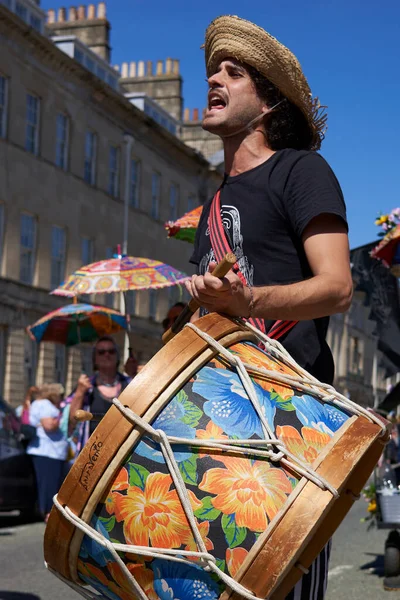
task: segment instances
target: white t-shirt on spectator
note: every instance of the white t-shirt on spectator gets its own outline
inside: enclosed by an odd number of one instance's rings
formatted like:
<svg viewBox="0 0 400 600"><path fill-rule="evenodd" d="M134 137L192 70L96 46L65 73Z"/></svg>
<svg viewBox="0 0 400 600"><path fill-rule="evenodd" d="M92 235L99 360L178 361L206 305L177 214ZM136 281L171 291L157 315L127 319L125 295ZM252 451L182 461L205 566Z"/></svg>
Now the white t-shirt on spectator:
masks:
<svg viewBox="0 0 400 600"><path fill-rule="evenodd" d="M32 455L43 456L54 459L65 460L67 456L68 448L68 442L60 428L51 432L46 432L40 422L43 418L59 418L60 414L60 410L53 405L49 400L45 399L33 401L30 407L29 414L30 424L36 428L36 436L29 444L27 448L27 453Z"/></svg>

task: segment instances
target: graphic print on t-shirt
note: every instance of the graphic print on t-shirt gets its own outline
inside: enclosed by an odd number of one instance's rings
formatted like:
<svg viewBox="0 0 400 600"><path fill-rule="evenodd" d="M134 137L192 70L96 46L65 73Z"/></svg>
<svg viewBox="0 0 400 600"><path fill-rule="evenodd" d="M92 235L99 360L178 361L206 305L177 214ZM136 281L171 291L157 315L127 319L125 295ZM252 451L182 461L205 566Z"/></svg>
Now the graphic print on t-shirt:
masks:
<svg viewBox="0 0 400 600"><path fill-rule="evenodd" d="M248 284L253 286L254 270L254 266L249 262L248 258L244 255L243 248L243 237L241 233L241 221L238 209L233 206L225 205L221 207L221 216L224 229L226 235L230 246L237 259L237 263ZM201 258L199 265L199 271L201 275L208 271L209 263L216 260L212 247L211 250ZM210 235L209 227L207 225L206 236Z"/></svg>

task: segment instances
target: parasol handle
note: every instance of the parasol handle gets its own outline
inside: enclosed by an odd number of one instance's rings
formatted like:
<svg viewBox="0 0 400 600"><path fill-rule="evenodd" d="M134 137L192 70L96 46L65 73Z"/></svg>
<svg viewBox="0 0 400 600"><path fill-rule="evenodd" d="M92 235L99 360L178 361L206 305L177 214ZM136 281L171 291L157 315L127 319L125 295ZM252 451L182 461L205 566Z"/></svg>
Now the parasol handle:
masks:
<svg viewBox="0 0 400 600"><path fill-rule="evenodd" d="M79 409L75 412L74 416L74 420L79 423L82 422L89 421L93 418L93 414L91 412Z"/></svg>
<svg viewBox="0 0 400 600"><path fill-rule="evenodd" d="M179 315L171 327L163 334L162 339L163 343L165 344L173 338L183 327L200 306L194 298L192 298ZM232 253L227 253L223 259L216 266L212 274L214 276L221 279L228 273L237 261L236 256Z"/></svg>

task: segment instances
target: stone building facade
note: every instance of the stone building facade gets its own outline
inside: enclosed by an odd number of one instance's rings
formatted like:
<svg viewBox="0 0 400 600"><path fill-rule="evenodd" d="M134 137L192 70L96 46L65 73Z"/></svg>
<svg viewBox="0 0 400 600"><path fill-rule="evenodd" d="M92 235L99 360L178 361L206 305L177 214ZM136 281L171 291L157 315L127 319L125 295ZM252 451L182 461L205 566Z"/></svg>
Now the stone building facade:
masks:
<svg viewBox="0 0 400 600"><path fill-rule="evenodd" d="M49 294L65 277L83 264L109 257L124 237L124 210L126 206L129 219L127 252L131 255L158 259L186 272L191 272L188 261L191 251L189 244L165 238L164 222L196 206L218 186L222 178L204 157L182 142L178 136L133 104L120 87L118 75L108 62L110 48L104 3L79 8L68 21L64 11L50 17L46 28L44 14L33 0L0 0L0 216L0 393L14 405L19 405L29 384L62 379L70 390L82 367L82 355L88 366L87 352L46 343L37 346L25 333L25 327L65 301ZM134 347L142 363L160 347L161 322L169 305L179 298L179 289L139 292L128 297L132 321ZM99 294L89 300L119 307L119 297ZM40 20L32 26L31 14ZM26 9L24 14L16 9L22 6Z"/></svg>

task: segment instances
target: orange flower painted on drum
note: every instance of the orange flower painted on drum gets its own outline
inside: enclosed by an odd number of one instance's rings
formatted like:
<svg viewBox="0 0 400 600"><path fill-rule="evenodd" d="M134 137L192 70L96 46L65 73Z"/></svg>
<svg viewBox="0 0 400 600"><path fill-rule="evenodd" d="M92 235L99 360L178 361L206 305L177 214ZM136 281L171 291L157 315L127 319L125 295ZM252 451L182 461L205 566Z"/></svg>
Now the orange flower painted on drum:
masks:
<svg viewBox="0 0 400 600"><path fill-rule="evenodd" d="M277 437L283 441L289 451L297 457L308 463L313 463L323 448L327 445L331 438L327 433L321 432L308 427L302 427L301 434L292 426L278 426L276 431Z"/></svg>
<svg viewBox="0 0 400 600"><path fill-rule="evenodd" d="M127 468L122 467L111 484L102 500L105 505L106 510L110 515L114 514L115 510L115 496L114 491L120 491L125 490L129 488L129 484Z"/></svg>
<svg viewBox="0 0 400 600"><path fill-rule="evenodd" d="M205 430L201 429L196 430L196 437L203 440L229 440L229 437L227 435L223 434L223 430L212 421L210 420L207 425ZM199 452L199 459L209 455L208 454ZM217 456L213 457L218 460ZM218 452L218 450L215 451Z"/></svg>
<svg viewBox="0 0 400 600"><path fill-rule="evenodd" d="M214 549L213 543L207 536L209 532L209 526L210 526L208 521L204 521L200 523L196 520L199 531L205 545L207 551ZM185 549L187 551L199 551L198 547L195 541L192 531L190 529L190 534L184 542L182 542L186 544Z"/></svg>
<svg viewBox="0 0 400 600"><path fill-rule="evenodd" d="M102 585L106 586L110 583L103 570L100 569L89 563L86 563L80 559L78 559L77 567L78 569L78 573L85 577L99 581Z"/></svg>
<svg viewBox="0 0 400 600"><path fill-rule="evenodd" d="M232 549L228 548L226 551L226 562L230 575L234 578L242 565L248 554L247 550L241 547L237 547Z"/></svg>
<svg viewBox="0 0 400 600"><path fill-rule="evenodd" d="M200 489L217 495L212 500L213 506L225 514L235 514L236 524L240 527L245 527L253 531L264 531L268 524L268 520L272 519L284 504L292 489L290 482L285 473L280 469L271 467L267 461L252 461L248 459L225 456L218 459L228 468L214 468L207 471L199 485Z"/></svg>
<svg viewBox="0 0 400 600"><path fill-rule="evenodd" d="M118 522L124 521L123 528L126 542L137 545L167 548L180 548L182 540L187 538L189 534L189 525L176 491L170 489L173 479L168 475L157 472L148 475L143 492L139 487L130 486L127 491L127 495L116 493L115 502L115 514ZM192 506L194 511L200 509L202 504L190 490L189 492Z"/></svg>
<svg viewBox="0 0 400 600"><path fill-rule="evenodd" d="M297 376L297 373L292 369L283 363L271 358L265 354L259 349L251 345L242 343L233 346L229 349L239 356L243 362L253 365L255 367L269 370L288 375ZM292 397L294 393L292 388L286 385L277 382L272 379L264 379L256 375L254 377L259 385L268 392L275 392L284 400L288 400Z"/></svg>
<svg viewBox="0 0 400 600"><path fill-rule="evenodd" d="M107 563L107 567L114 581L109 582L109 590L112 592L122 600L132 600L134 593L128 582L128 578L116 561ZM140 564L128 563L127 567L149 599L150 600L160 600L154 589L154 576L152 570Z"/></svg>

